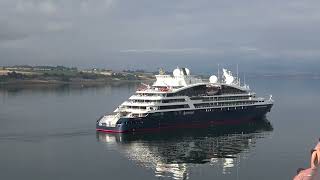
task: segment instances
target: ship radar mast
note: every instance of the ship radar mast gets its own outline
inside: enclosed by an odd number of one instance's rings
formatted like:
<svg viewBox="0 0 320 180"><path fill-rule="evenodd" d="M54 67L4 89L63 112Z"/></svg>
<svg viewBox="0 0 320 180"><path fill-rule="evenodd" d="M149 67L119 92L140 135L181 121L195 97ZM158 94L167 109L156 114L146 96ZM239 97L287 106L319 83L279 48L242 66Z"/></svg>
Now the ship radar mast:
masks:
<svg viewBox="0 0 320 180"><path fill-rule="evenodd" d="M165 72L163 68L160 68L159 71L159 75L165 75Z"/></svg>

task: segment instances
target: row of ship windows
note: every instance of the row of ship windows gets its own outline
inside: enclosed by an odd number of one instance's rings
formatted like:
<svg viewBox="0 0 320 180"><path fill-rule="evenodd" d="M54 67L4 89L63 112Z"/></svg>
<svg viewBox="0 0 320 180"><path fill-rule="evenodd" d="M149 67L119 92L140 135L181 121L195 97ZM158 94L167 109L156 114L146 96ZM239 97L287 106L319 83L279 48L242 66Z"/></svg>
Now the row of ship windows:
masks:
<svg viewBox="0 0 320 180"><path fill-rule="evenodd" d="M231 107L217 108L205 109L205 112L220 111L227 111L231 110L244 109L248 109L248 107L244 106L240 106L242 107Z"/></svg>
<svg viewBox="0 0 320 180"><path fill-rule="evenodd" d="M169 99L165 100L133 100L130 102L137 103L135 102L142 103L168 103L181 102L185 102L185 99Z"/></svg>
<svg viewBox="0 0 320 180"><path fill-rule="evenodd" d="M189 108L189 105L187 104L184 104L180 105L175 105L165 106L151 107L156 109L158 110L173 109ZM145 106L126 106L126 108L133 109L140 109L144 110L148 108Z"/></svg>
<svg viewBox="0 0 320 180"><path fill-rule="evenodd" d="M253 104L257 102L264 102L262 101L240 101L238 102L228 102L212 103L206 103L196 104L194 105L196 109L197 108L211 107L218 106L229 106L240 105L244 105Z"/></svg>
<svg viewBox="0 0 320 180"><path fill-rule="evenodd" d="M244 105L253 104L257 102L264 102L262 101L238 101L236 102L227 102L209 103L204 103L194 104L195 108L213 107L216 106L227 106L240 105ZM171 105L165 106L149 107L155 110L175 109L188 108L189 108L189 105L187 104L184 104L180 105ZM147 108L147 106L126 106L126 108L133 109L137 109L146 110Z"/></svg>
<svg viewBox="0 0 320 180"><path fill-rule="evenodd" d="M232 107L213 109L206 109L204 110L205 112L220 111L232 110L241 109L248 109L248 107L244 106L240 106L242 107L236 107L230 108ZM194 114L194 111L173 111L169 113L173 113L175 115L190 115ZM132 117L142 117L146 116L146 114L132 114ZM158 113L154 113L153 116L162 116L166 113L162 112L156 112ZM143 123L144 122L138 121L134 121L130 122L128 123ZM129 122L126 122L125 123L125 124L129 124L127 123Z"/></svg>
<svg viewBox="0 0 320 180"><path fill-rule="evenodd" d="M234 100L247 99L250 97L248 96L238 96L234 97L192 97L189 99L194 100L212 101L216 101L229 100ZM131 100L131 102L136 103L170 103L181 102L185 102L185 99L169 99L165 100Z"/></svg>
<svg viewBox="0 0 320 180"><path fill-rule="evenodd" d="M184 96L204 96L209 94L210 93L205 91L207 90L199 89L186 89L179 92L173 93L138 93L135 95L140 96L154 96L167 97ZM243 94L244 92L244 91L236 89L224 89L219 92L221 93L214 93L217 94ZM194 88L196 88L195 86Z"/></svg>
<svg viewBox="0 0 320 180"><path fill-rule="evenodd" d="M126 125L129 124L143 124L143 121L139 121L135 120L136 121L131 121L121 122L117 122L117 125L126 124ZM138 115L134 116L137 117L141 117Z"/></svg>
<svg viewBox="0 0 320 180"><path fill-rule="evenodd" d="M204 111L206 112L219 111L231 110L242 109L246 109L249 107L243 106L239 107L227 108L209 109L205 109ZM194 114L194 111L173 111L169 113L173 113L175 115L180 115L178 114L186 115L190 115ZM153 116L162 116L166 113L162 112L156 112L158 113L154 113ZM143 117L147 114L132 114L133 117ZM135 123L139 123L137 122L136 122ZM131 122L133 123L135 122ZM141 121L140 123L142 123Z"/></svg>
<svg viewBox="0 0 320 180"><path fill-rule="evenodd" d="M139 93L135 95L140 96L159 96L163 97L165 94L151 93Z"/></svg>
<svg viewBox="0 0 320 180"><path fill-rule="evenodd" d="M189 105L187 104L183 104L185 105L178 105L164 106L159 106L159 110L170 109L176 109L185 108L189 108Z"/></svg>
<svg viewBox="0 0 320 180"><path fill-rule="evenodd" d="M189 99L194 100L210 101L215 101L230 100L234 100L245 99L249 99L250 96L235 96L231 97L192 97Z"/></svg>
<svg viewBox="0 0 320 180"><path fill-rule="evenodd" d="M179 93L168 93L164 94L160 93L139 93L135 95L139 96L143 96L141 97L146 96L153 96L168 97L180 96L184 96L187 94Z"/></svg>

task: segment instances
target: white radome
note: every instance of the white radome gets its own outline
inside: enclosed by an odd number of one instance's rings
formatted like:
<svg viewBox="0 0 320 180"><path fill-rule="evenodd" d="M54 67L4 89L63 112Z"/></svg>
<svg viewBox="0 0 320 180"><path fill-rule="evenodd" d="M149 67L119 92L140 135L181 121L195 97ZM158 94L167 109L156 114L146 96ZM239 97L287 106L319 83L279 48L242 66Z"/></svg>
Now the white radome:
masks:
<svg viewBox="0 0 320 180"><path fill-rule="evenodd" d="M213 75L211 77L210 75L209 82L212 83L217 83L218 79L217 76Z"/></svg>
<svg viewBox="0 0 320 180"><path fill-rule="evenodd" d="M177 69L174 69L173 74L174 78L175 77L181 76L182 72L181 71L179 68L175 68Z"/></svg>
<svg viewBox="0 0 320 180"><path fill-rule="evenodd" d="M176 68L173 72L173 76L175 77L182 76L184 75L183 70L179 68ZM190 70L188 68L184 68L186 73L186 75L190 76L188 75L190 75Z"/></svg>

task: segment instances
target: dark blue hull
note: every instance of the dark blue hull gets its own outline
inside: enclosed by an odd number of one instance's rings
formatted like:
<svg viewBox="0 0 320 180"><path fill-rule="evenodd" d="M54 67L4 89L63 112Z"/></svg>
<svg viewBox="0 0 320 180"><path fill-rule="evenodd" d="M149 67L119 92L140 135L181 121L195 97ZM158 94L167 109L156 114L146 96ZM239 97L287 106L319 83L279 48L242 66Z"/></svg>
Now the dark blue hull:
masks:
<svg viewBox="0 0 320 180"><path fill-rule="evenodd" d="M178 111L158 113L150 113L147 117L131 118L120 118L117 123L116 127L99 126L97 121L96 131L100 131L110 133L140 132L145 132L165 130L171 129L182 128L200 128L213 127L219 125L233 125L245 123L254 121L258 119L263 119L267 112L271 111L272 103L267 105L249 106L244 107L230 108L220 108L202 109L192 110Z"/></svg>

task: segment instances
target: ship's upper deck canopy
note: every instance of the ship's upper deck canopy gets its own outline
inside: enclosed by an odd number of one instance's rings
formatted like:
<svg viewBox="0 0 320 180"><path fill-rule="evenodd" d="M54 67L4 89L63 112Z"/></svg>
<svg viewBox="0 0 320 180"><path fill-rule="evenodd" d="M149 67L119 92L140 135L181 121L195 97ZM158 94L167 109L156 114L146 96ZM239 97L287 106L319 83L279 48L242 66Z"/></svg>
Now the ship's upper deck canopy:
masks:
<svg viewBox="0 0 320 180"><path fill-rule="evenodd" d="M177 68L173 71L173 75L164 74L166 73L162 69L159 71L159 75L156 75L156 80L153 84L152 86L144 85L146 87L140 88L136 91L142 93L170 93L179 91L190 88L190 87L209 84L213 85L222 86L220 85L229 86L244 91L250 90L248 89L250 88L246 85L242 86L240 85L240 81L238 77L233 77L232 73L231 72L226 70L227 69L223 69L223 74L221 79L218 77L214 75L211 76L207 82L205 82L201 79L191 75L189 69L187 68Z"/></svg>
<svg viewBox="0 0 320 180"><path fill-rule="evenodd" d="M153 83L153 87L169 87L176 88L183 87L187 86L191 84L200 83L202 82L202 80L193 76L190 75L190 70L186 68L177 68L173 71L173 75L167 75L162 71L160 71L159 75L156 75L156 82Z"/></svg>

